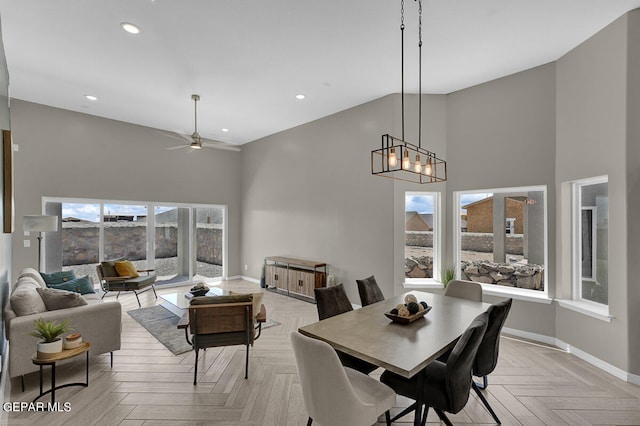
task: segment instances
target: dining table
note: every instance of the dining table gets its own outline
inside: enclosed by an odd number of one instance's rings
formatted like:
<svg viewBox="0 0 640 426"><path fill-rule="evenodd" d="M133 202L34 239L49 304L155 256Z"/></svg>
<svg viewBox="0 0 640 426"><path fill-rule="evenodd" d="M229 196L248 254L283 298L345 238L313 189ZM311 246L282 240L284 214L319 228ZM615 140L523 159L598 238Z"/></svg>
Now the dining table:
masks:
<svg viewBox="0 0 640 426"><path fill-rule="evenodd" d="M455 346L456 342L477 316L487 310L491 304L419 291L410 291L373 304L337 315L299 328L301 334L324 341L336 349L373 364L404 377L411 378L432 362ZM405 324L394 322L385 315L398 305L405 303L405 297L410 294L414 295L419 302L423 301L431 308L425 315ZM422 402L418 399L414 424L420 424L420 413ZM422 383L421 374L418 378L419 390Z"/></svg>

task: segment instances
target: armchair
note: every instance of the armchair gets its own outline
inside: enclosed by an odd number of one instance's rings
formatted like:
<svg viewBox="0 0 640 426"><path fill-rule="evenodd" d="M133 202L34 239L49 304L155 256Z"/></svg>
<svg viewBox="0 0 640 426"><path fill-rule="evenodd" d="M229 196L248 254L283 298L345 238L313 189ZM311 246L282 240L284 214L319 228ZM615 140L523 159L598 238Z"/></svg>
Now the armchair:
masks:
<svg viewBox="0 0 640 426"><path fill-rule="evenodd" d="M197 374L199 350L211 347L227 346L244 344L246 348L245 367L245 379L248 378L249 347L259 335L255 337L255 330L260 328L254 328L253 301L253 294L206 297L197 297L193 298L188 310L178 322L177 329L185 329L186 340L195 349L194 385L197 385ZM260 312L255 318L259 325L266 319L265 305L261 305ZM189 331L192 335L189 340Z"/></svg>
<svg viewBox="0 0 640 426"><path fill-rule="evenodd" d="M116 263L121 259L115 260L104 261L96 265L96 270L103 292L102 299L109 291L118 291L117 298L121 291L132 291L135 295L139 306L141 307L140 301L138 295L150 289L153 290L156 300L157 296L154 284L156 280L156 275L151 273L155 270L149 269L137 270L135 274L125 275L119 275L116 269ZM139 273L144 273L147 275L139 275Z"/></svg>

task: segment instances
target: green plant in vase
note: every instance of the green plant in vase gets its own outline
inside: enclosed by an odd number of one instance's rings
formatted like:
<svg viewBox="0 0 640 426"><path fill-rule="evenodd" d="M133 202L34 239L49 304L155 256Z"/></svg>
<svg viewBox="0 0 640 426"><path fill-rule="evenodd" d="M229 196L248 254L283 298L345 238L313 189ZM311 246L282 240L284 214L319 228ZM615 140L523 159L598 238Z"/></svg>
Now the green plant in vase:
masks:
<svg viewBox="0 0 640 426"><path fill-rule="evenodd" d="M38 359L47 359L52 357L61 352L63 347L61 338L62 334L72 330L69 318L60 322L56 321L46 320L39 318L34 321L34 330L27 334L40 339L37 345L37 355Z"/></svg>

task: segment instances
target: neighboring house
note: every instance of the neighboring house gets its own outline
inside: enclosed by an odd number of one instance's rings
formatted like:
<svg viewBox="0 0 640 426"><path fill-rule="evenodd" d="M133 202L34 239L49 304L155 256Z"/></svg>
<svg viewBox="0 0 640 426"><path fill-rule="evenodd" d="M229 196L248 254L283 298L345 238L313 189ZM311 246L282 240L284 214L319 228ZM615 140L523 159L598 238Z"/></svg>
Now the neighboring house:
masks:
<svg viewBox="0 0 640 426"><path fill-rule="evenodd" d="M461 207L467 210L466 224L467 232L488 233L493 233L493 197L489 197ZM526 197L521 196L505 198L506 208L505 216L507 220L505 226L509 223L514 234L522 234L524 230L523 227L524 208Z"/></svg>
<svg viewBox="0 0 640 426"><path fill-rule="evenodd" d="M433 214L420 214L414 211L409 212L405 212L405 231L429 231L433 230Z"/></svg>

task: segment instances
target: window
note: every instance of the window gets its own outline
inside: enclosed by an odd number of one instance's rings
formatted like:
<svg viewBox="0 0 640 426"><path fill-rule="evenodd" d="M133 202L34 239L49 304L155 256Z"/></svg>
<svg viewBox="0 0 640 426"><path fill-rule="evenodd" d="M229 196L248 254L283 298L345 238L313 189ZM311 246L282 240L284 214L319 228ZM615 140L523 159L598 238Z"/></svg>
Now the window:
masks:
<svg viewBox="0 0 640 426"><path fill-rule="evenodd" d="M606 176L573 182L573 230L572 234L573 246L573 299L579 301L585 301L608 306L608 180Z"/></svg>
<svg viewBox="0 0 640 426"><path fill-rule="evenodd" d="M488 285L498 286L502 289L520 289L546 295L546 273L545 268L547 252L546 237L546 186L505 188L478 191L455 192L456 212L454 238L456 262L456 276Z"/></svg>
<svg viewBox="0 0 640 426"><path fill-rule="evenodd" d="M433 280L440 280L439 247L441 229L439 215L440 207L440 194L427 192L405 192L405 258L404 262L405 272L405 282L409 283L420 284Z"/></svg>
<svg viewBox="0 0 640 426"><path fill-rule="evenodd" d="M47 267L51 270L74 270L78 276L88 275L93 276L96 283L95 265L102 260L124 257L132 261L138 269L154 268L158 279L158 283L173 283L222 277L226 274L224 269L225 206L160 203L116 202L107 200L55 199L45 199L45 208L48 213L62 216L62 226L61 239L51 238L47 242Z"/></svg>

